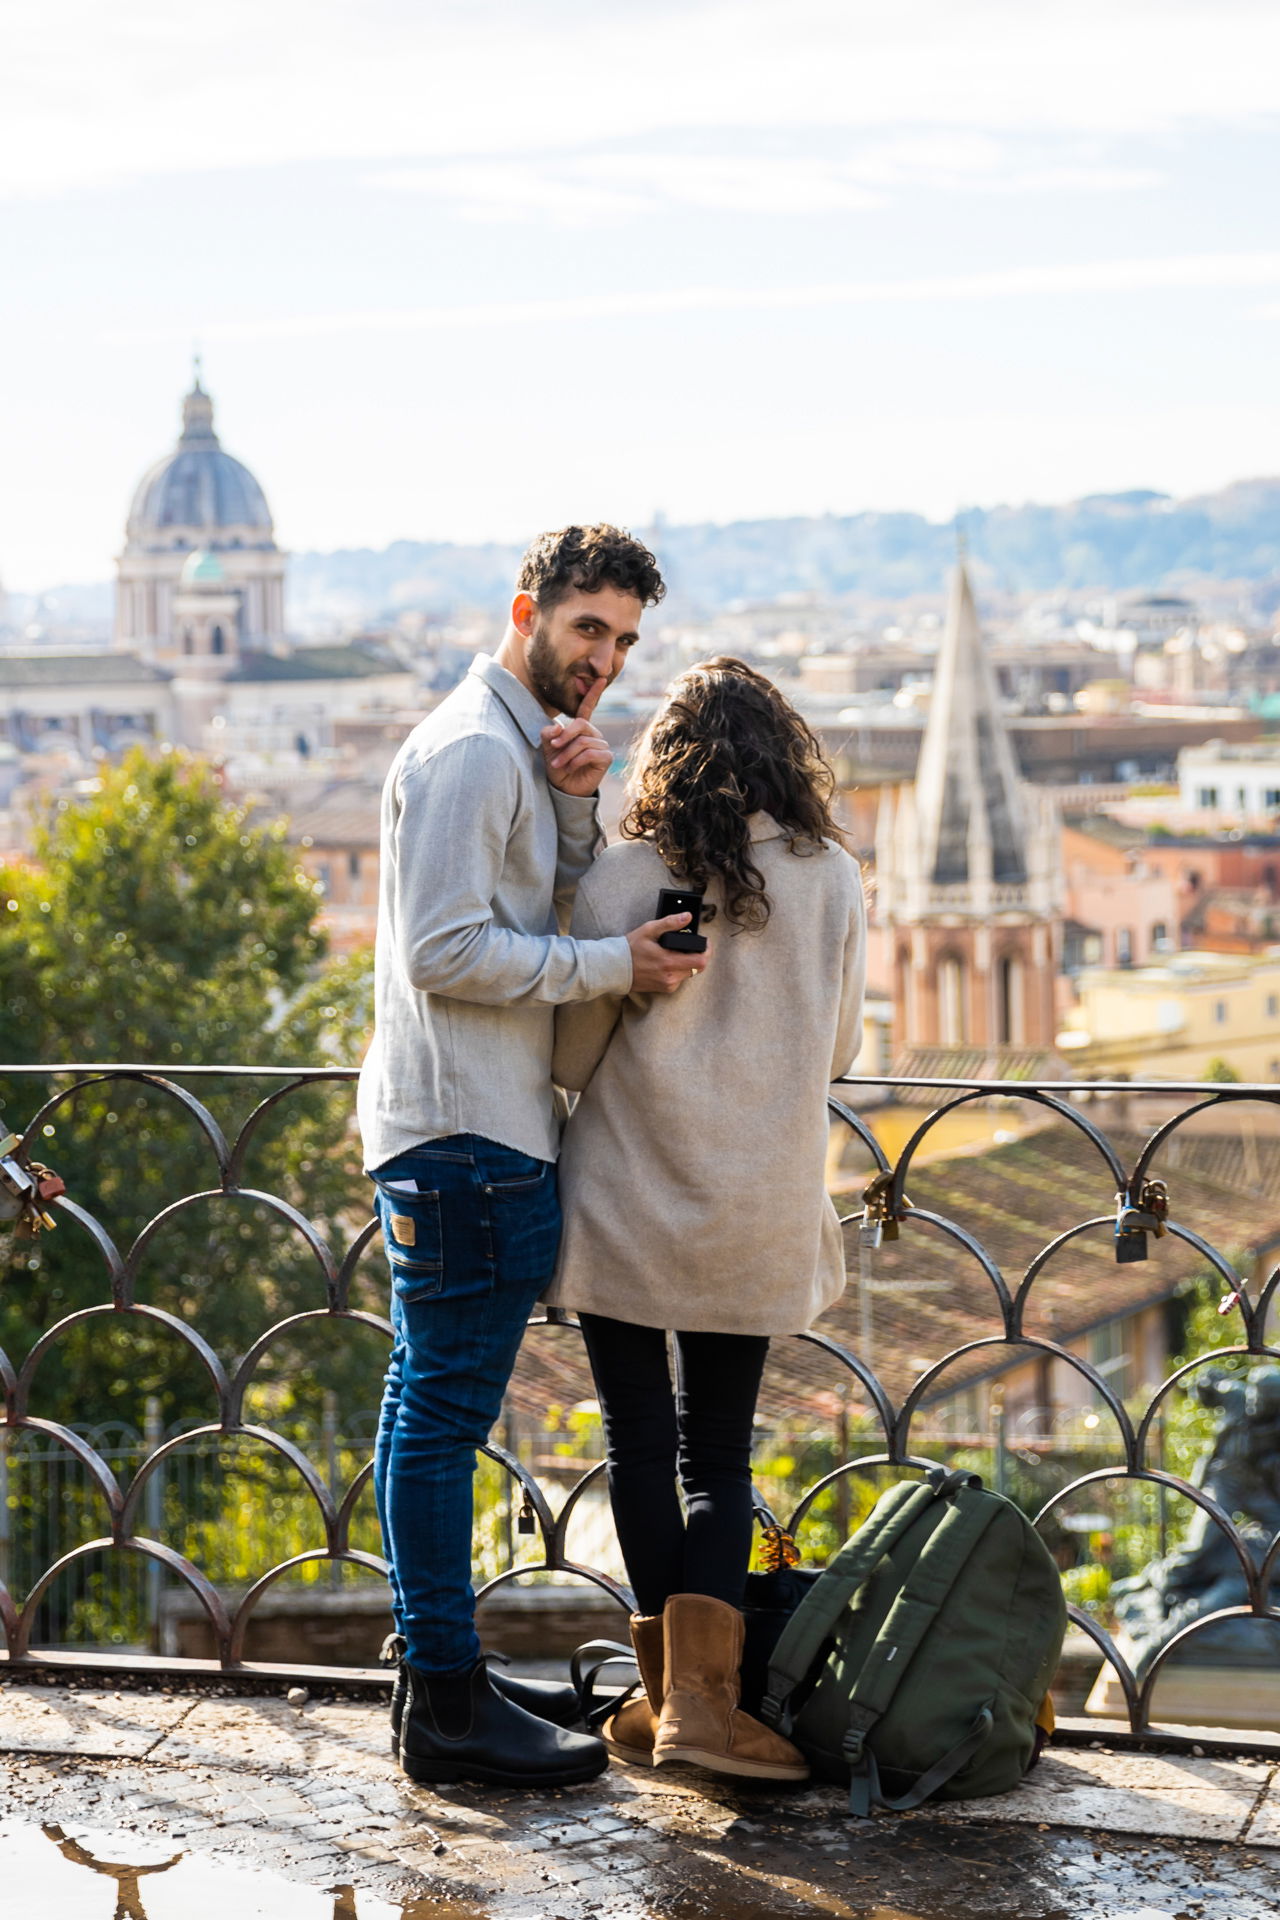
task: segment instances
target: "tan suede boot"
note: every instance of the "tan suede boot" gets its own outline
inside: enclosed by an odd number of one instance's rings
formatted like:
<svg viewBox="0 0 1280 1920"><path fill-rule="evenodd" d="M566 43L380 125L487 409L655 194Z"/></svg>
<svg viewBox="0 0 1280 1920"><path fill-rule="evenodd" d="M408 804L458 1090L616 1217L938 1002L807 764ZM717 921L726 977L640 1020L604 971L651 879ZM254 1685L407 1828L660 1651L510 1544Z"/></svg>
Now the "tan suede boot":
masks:
<svg viewBox="0 0 1280 1920"><path fill-rule="evenodd" d="M739 1674L745 1630L742 1615L736 1608L708 1596L689 1594L670 1597L663 1615L666 1689L654 1743L653 1765L689 1765L717 1775L799 1782L809 1777L808 1763L791 1743L739 1709Z"/></svg>
<svg viewBox="0 0 1280 1920"><path fill-rule="evenodd" d="M616 1760L649 1766L653 1764L654 1738L663 1698L664 1651L663 1616L630 1616L630 1633L643 1688L642 1694L629 1700L602 1725L601 1736L608 1751Z"/></svg>

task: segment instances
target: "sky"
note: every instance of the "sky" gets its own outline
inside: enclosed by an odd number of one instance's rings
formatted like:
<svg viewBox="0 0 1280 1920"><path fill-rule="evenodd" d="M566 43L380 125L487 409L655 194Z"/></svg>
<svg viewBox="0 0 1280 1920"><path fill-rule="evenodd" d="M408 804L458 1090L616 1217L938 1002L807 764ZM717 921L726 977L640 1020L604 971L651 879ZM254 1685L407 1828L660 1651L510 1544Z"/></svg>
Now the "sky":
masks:
<svg viewBox="0 0 1280 1920"><path fill-rule="evenodd" d="M1269 0L759 0L181 0L0 0L0 581L20 591L109 576L136 480L171 447L197 347L224 445L254 469L290 550L386 545L395 539L516 540L574 519L696 521L908 508L942 520L959 508L1151 486L1180 496L1280 470L1280 10Z"/></svg>

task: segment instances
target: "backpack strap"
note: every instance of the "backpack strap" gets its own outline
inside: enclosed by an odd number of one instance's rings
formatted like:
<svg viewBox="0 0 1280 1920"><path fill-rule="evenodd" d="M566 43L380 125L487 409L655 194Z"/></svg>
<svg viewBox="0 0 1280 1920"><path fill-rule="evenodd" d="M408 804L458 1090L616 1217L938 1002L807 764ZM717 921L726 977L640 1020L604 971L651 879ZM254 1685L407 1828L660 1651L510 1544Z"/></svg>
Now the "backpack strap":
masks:
<svg viewBox="0 0 1280 1920"><path fill-rule="evenodd" d="M600 1725L642 1689L638 1681L600 1695L597 1690L602 1670L609 1665L635 1664L634 1648L606 1640L594 1640L576 1648L570 1658L570 1678L578 1697L581 1716L589 1731L597 1731Z"/></svg>
<svg viewBox="0 0 1280 1920"><path fill-rule="evenodd" d="M975 1546L1000 1510L1001 1503L990 1496L953 1504L929 1538L887 1614L851 1690L848 1728L841 1750L851 1769L850 1807L853 1812L868 1812L872 1799L881 1797L875 1763L866 1743L871 1731L887 1711L899 1684ZM898 1810L917 1805L961 1768L987 1739L995 1722L989 1706L983 1706L965 1739L921 1775L907 1795L886 1804Z"/></svg>
<svg viewBox="0 0 1280 1920"><path fill-rule="evenodd" d="M884 1496L873 1516L858 1530L806 1594L785 1628L772 1655L760 1717L787 1737L795 1724L790 1700L824 1650L827 1637L885 1555L932 1505L941 1490L929 1481L901 1483Z"/></svg>
<svg viewBox="0 0 1280 1920"><path fill-rule="evenodd" d="M878 1804L892 1811L906 1811L919 1806L959 1771L984 1745L994 1726L993 1711L984 1705L967 1735L946 1755L927 1769L903 1795L891 1798L885 1794L881 1785L876 1757L869 1747L864 1750L856 1771L851 1772L849 1803L851 1815L869 1817L872 1805Z"/></svg>

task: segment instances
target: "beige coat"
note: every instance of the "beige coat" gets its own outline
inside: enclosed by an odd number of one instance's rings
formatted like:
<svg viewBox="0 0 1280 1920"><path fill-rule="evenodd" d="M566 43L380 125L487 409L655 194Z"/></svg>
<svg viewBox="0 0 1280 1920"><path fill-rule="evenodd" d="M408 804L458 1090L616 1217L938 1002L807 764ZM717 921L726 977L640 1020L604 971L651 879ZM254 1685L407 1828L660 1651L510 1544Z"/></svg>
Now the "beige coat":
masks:
<svg viewBox="0 0 1280 1920"><path fill-rule="evenodd" d="M730 932L721 910L708 925L708 971L670 996L607 996L557 1008L553 1073L561 1086L583 1090L565 1130L559 1166L565 1229L557 1272L545 1298L549 1304L661 1328L776 1336L805 1330L845 1285L840 1228L825 1186L828 1083L849 1068L860 1047L867 923L857 862L834 844L806 855L792 853L778 824L761 812L750 819L754 855L774 910L762 932ZM607 848L579 883L571 931L583 938L615 936L656 915L659 888L675 884L651 844L637 840Z"/></svg>

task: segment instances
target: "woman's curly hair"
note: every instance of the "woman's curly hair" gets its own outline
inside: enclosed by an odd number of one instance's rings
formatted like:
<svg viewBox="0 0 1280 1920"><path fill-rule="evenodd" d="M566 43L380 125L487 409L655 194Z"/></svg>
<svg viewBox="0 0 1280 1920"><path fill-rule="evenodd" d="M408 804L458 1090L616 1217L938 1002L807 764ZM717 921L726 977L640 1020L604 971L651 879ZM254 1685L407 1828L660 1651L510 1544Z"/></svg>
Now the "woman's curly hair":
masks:
<svg viewBox="0 0 1280 1920"><path fill-rule="evenodd" d="M748 816L763 810L788 834L793 854L815 853L824 840L843 840L829 808L836 781L808 724L769 679L736 658L721 656L699 663L677 677L634 751L631 770L632 801L621 825L626 838L650 838L667 866L690 888L703 889L713 877L722 883L725 915L735 931L763 928L771 911L763 877L753 861Z"/></svg>

